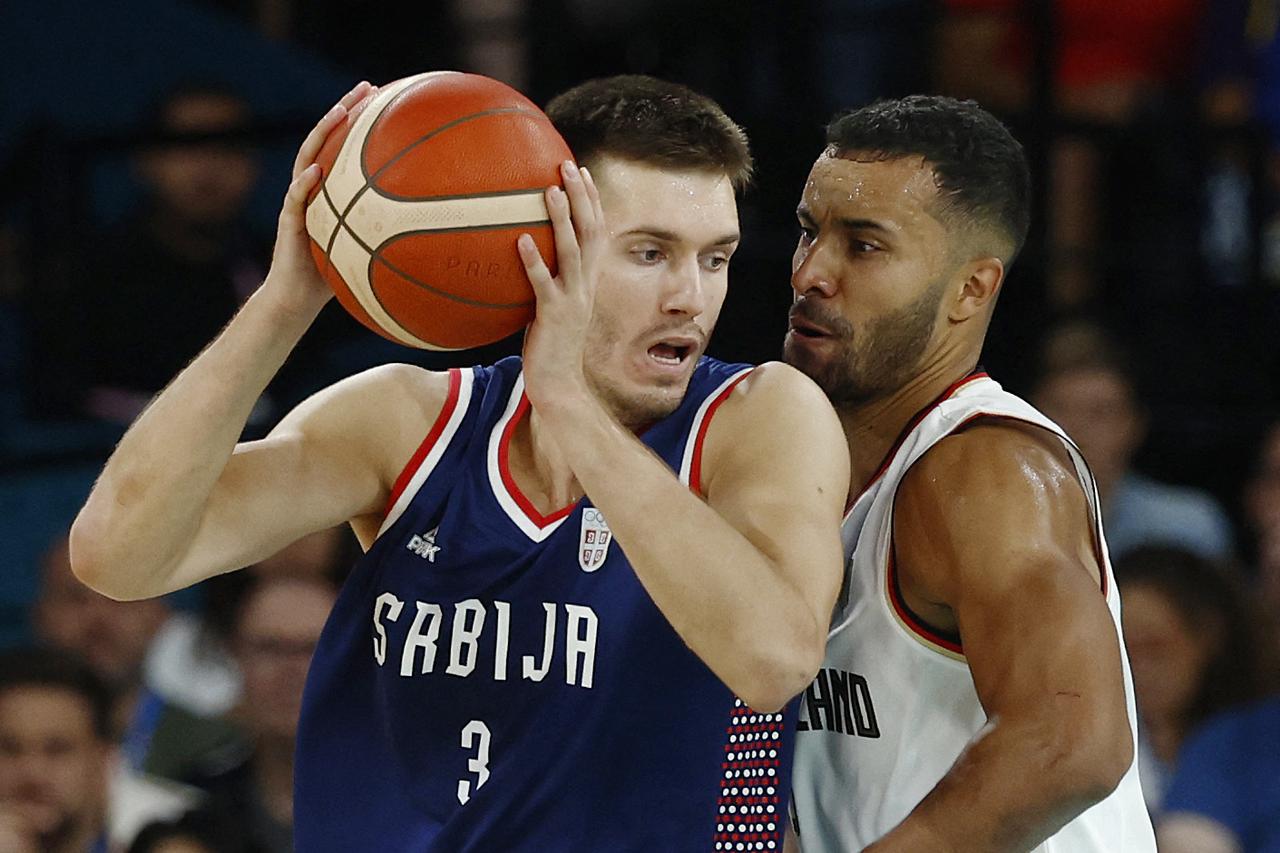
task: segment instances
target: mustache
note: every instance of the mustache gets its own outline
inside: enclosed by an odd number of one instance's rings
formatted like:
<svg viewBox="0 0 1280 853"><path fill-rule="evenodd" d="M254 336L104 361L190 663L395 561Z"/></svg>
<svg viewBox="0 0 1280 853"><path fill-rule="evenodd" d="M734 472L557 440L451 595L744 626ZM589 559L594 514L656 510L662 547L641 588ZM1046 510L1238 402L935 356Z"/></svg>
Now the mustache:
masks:
<svg viewBox="0 0 1280 853"><path fill-rule="evenodd" d="M708 333L695 323L687 322L680 322L673 324L657 324L647 329L639 335L639 340L650 340L668 337L689 337L697 340L700 348L705 350L708 340Z"/></svg>
<svg viewBox="0 0 1280 853"><path fill-rule="evenodd" d="M802 319L816 326L820 327L837 336L848 337L852 335L852 327L850 323L838 314L827 310L816 300L811 297L805 297L792 304L788 314L789 320Z"/></svg>

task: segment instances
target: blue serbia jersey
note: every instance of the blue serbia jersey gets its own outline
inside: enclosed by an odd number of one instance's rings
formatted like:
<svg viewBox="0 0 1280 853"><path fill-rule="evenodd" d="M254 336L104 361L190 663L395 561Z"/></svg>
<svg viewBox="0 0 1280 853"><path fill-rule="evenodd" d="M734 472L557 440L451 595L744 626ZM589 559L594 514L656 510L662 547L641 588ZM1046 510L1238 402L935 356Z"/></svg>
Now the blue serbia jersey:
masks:
<svg viewBox="0 0 1280 853"><path fill-rule="evenodd" d="M758 714L745 707L685 645L647 595L602 516L586 499L545 517L521 494L507 466L507 446L517 423L529 413L517 357L490 367L451 372L446 406L396 484L380 535L347 581L316 649L305 693L297 745L295 831L298 851L647 851L780 850L789 780L793 705L782 715ZM695 490L699 488L701 444L714 410L749 369L703 358L678 411L644 431L641 439Z"/></svg>

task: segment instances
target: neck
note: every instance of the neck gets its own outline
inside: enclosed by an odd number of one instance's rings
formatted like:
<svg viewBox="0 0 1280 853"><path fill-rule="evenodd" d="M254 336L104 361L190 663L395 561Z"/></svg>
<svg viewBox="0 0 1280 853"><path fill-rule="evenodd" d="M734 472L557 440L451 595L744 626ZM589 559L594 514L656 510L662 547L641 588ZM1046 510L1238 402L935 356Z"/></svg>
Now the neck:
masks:
<svg viewBox="0 0 1280 853"><path fill-rule="evenodd" d="M531 408L516 426L509 448L509 461L511 472L525 495L542 512L552 512L577 501L584 493L569 464L567 454L535 410Z"/></svg>
<svg viewBox="0 0 1280 853"><path fill-rule="evenodd" d="M930 366L915 375L906 383L889 394L864 403L836 408L842 422L850 451L851 473L849 501L855 500L877 471L906 426L915 415L938 398L945 390L971 372L976 365L976 358L962 362L952 361Z"/></svg>
<svg viewBox="0 0 1280 853"><path fill-rule="evenodd" d="M292 824L294 752L295 744L293 738L273 737L267 736L260 739L256 745L253 760L253 773L267 812L283 825Z"/></svg>

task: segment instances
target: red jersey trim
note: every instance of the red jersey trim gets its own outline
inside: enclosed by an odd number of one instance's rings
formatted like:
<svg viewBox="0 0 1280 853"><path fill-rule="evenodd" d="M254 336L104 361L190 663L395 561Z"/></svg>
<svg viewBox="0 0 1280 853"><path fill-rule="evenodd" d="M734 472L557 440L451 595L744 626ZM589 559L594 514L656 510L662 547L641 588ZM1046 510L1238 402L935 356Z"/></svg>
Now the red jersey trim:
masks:
<svg viewBox="0 0 1280 853"><path fill-rule="evenodd" d="M959 639L946 637L920 619L910 608L902 598L898 581L895 549L891 543L888 559L887 574L887 592L890 603L899 621L928 645L955 656L964 656L963 647Z"/></svg>
<svg viewBox="0 0 1280 853"><path fill-rule="evenodd" d="M733 378L710 403L700 422L695 436L689 472L689 487L693 492L701 497L706 497L702 488L701 469L703 446L708 429L712 419L717 410L725 401L736 386L752 372L745 369L741 374Z"/></svg>
<svg viewBox="0 0 1280 853"><path fill-rule="evenodd" d="M883 458L879 467L857 493L856 497L850 501L846 513L865 492L881 478L888 469L901 446L913 430L935 409L966 385L974 381L989 377L985 371L978 369L957 381L944 390L940 395L914 415L903 428Z"/></svg>
<svg viewBox="0 0 1280 853"><path fill-rule="evenodd" d="M396 479L383 513L384 520L391 512L397 501L424 460L439 439L457 406L460 398L461 376L461 369L454 368L449 370L449 384L445 403L428 433Z"/></svg>
<svg viewBox="0 0 1280 853"><path fill-rule="evenodd" d="M548 515L543 515L523 493L518 486L510 470L509 459L509 446L515 430L522 418L527 415L531 405L527 397L521 390L521 396L516 410L506 425L499 441L498 454L498 467L501 480L505 488L516 504L529 520L539 528L545 528L567 517L577 505L578 500Z"/></svg>

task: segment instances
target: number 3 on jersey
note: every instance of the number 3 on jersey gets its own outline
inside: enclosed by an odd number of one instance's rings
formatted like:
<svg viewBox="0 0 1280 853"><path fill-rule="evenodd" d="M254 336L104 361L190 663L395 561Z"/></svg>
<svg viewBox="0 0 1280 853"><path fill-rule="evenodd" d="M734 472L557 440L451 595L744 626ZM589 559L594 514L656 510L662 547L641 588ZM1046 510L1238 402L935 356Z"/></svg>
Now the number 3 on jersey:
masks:
<svg viewBox="0 0 1280 853"><path fill-rule="evenodd" d="M461 745L464 749L475 750L475 757L468 759L468 770L476 775L475 789L477 790L484 785L491 773L488 768L489 756L489 746L491 735L488 728L482 721L472 720L461 731ZM470 798L472 789L470 780L463 779L458 782L457 794L460 804L466 804Z"/></svg>

